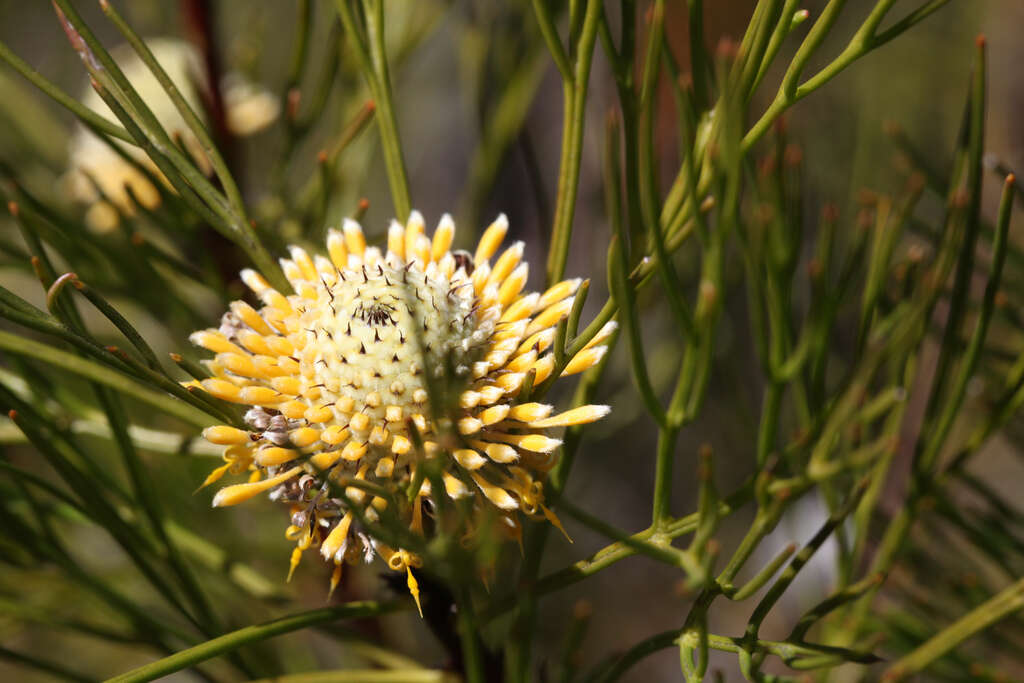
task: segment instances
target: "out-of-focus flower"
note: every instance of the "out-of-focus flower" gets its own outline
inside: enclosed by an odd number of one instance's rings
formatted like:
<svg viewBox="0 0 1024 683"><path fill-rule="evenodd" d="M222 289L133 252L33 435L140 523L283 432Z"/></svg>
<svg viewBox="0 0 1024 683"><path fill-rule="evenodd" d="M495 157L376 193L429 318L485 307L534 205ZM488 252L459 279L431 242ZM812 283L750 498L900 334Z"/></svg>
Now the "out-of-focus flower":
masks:
<svg viewBox="0 0 1024 683"><path fill-rule="evenodd" d="M297 294L279 294L256 271L243 271L243 281L264 302L260 310L236 300L219 328L193 333L191 341L217 355L206 363L213 377L200 383L207 392L226 401L252 406L245 415L250 431L221 425L204 430L205 439L225 446L224 463L207 478L208 485L226 473L251 472L249 482L223 487L212 500L215 506L233 505L265 492L292 508L287 537L297 543L290 562L293 571L305 549L318 547L322 556L336 565L331 587L337 584L343 563L381 556L392 570L407 571L411 592L418 594L411 571L422 559L406 549L389 547L360 523L358 516L375 523L383 511L396 516L414 534L426 535L424 518L432 516L431 483L418 468L435 462L447 497L472 500L467 538L484 530L519 540L521 532L520 514L559 523L544 503L543 475L554 465L560 441L546 433L549 429L591 422L608 414L608 406L586 405L553 416L552 406L519 398L525 381L540 385L555 371L554 343L557 323L568 315L581 280L562 281L541 294L524 292L528 270L521 241L510 246L491 264L508 228L504 215L486 229L474 254L450 250L455 228L450 216L443 217L430 240L424 233L424 219L414 211L405 226L393 222L385 251L367 246L360 224L347 219L341 232L329 230L328 256L311 256L296 246L281 264ZM595 365L607 351L602 343L615 328L611 322L565 366L562 375L576 374Z"/></svg>
<svg viewBox="0 0 1024 683"><path fill-rule="evenodd" d="M160 204L160 193L144 172L127 160L125 155L163 181L163 176L146 154L136 146L119 144L117 149L84 126L79 124L69 142L70 170L66 179L68 189L75 199L91 205L86 216L87 225L100 233L117 228L119 212L130 217L135 214L135 200L149 210ZM111 55L165 130L181 144L204 173L211 173L210 163L200 144L157 79L128 44L111 49ZM147 41L147 45L191 108L204 120L210 89L200 55L190 43L178 39L158 38ZM228 128L237 135L250 135L266 127L279 115L279 103L271 94L236 74L227 74L222 85ZM82 103L113 122L118 120L93 88L87 85L81 96ZM126 186L136 198L133 202Z"/></svg>

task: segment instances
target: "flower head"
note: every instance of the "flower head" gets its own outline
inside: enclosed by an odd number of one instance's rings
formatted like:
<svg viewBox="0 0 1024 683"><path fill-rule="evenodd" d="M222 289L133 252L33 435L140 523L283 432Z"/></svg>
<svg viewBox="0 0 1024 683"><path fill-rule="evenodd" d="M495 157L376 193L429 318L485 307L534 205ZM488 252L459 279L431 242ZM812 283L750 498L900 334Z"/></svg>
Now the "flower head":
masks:
<svg viewBox="0 0 1024 683"><path fill-rule="evenodd" d="M380 556L393 570L408 571L422 560L407 549L390 547L364 529L359 519L374 522L388 506L414 534L424 534L424 517L433 514L431 494L471 500L477 526L494 523L508 537L519 538L521 515L557 520L544 505L543 478L555 462L559 442L547 430L597 420L609 412L606 406L585 405L554 416L552 407L521 396L525 381L539 386L557 370L552 349L559 321L569 315L580 280L562 281L542 293L526 293L527 264L522 262L524 243L514 243L491 263L505 235L508 221L502 215L485 231L474 254L451 250L455 224L446 215L428 240L421 215L414 211L405 226L393 222L385 251L367 246L360 224L347 219L341 232L329 230L328 256L311 256L296 246L281 264L296 294L279 294L256 271L243 271L243 281L263 301L260 310L236 300L219 328L193 333L191 341L217 355L206 363L213 376L200 385L217 398L251 406L245 416L249 431L221 425L204 430L206 439L226 446L223 465L208 477L209 484L226 473L252 472L248 482L223 487L213 499L214 506L233 505L264 492L291 507L292 570L304 549L314 547L336 566L335 583L343 563ZM560 371L563 376L578 373L598 363L606 349L601 344L615 327L611 322ZM428 462L438 463L443 493L431 491L431 480L416 470Z"/></svg>

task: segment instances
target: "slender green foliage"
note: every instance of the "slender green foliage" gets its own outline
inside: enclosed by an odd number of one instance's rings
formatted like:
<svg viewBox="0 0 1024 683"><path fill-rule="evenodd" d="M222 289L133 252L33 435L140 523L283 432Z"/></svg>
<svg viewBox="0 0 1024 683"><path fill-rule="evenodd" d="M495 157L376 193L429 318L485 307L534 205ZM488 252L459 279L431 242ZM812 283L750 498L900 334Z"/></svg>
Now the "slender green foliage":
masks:
<svg viewBox="0 0 1024 683"><path fill-rule="evenodd" d="M0 234L0 265L24 276L0 290L0 401L9 415L0 432L0 574L0 606L14 629L95 639L154 661L117 675L118 662L99 673L119 682L152 680L186 670L205 680L351 681L617 681L654 653L676 649L682 681L724 680L715 651L748 681L909 679L999 680L1001 666L1020 666L1024 517L975 466L990 439L1018 442L1024 394L1023 252L1012 237L1013 205L1024 193L1008 165L985 154L989 75L984 39L979 39L962 127L947 171L897 126L889 132L908 177L898 193L863 193L851 209L813 208L819 170L803 158L806 131L788 127L786 112L948 4L948 0L829 0L813 10L794 0L758 0L738 40L707 48L711 3L620 0L449 5L372 0L297 1L261 45L224 10L216 32L206 3L183 1L181 15L196 35L214 105L223 99L220 60L255 48L283 61L274 96L283 114L252 170L211 112L192 106L129 13L101 0L101 14L151 74L186 128L174 131L70 0L52 0L56 16L95 91L119 123L92 112L0 42L0 61L69 112L135 174L153 184L157 205L128 182L125 203L91 171L82 173L98 199L91 208L70 204L0 144L0 188L18 233ZM543 227L525 252L543 255L546 287L603 256L604 273L584 273L544 333L516 352L519 365L500 380L517 383L519 404L547 417L542 400L560 401L555 382L581 358L591 361L568 401L574 409L612 403L607 421L570 425L542 448L485 449L463 399L514 445L529 422L484 402L489 378L466 399L462 375L476 372L482 358L427 367L423 415L398 412L409 440L387 460L409 459L412 470L397 490L357 475L332 479L295 499L288 536L307 534L292 562L327 545L310 512L333 505L375 546L393 547L427 632L408 603L361 600L369 582L334 573L331 590L348 602L274 618L305 586L281 587L259 554L268 543L245 516L207 534L170 480L195 481L194 460L222 454L233 475L244 470L231 450L267 436L255 416L198 388L211 376L231 378L224 397L249 383L243 369L224 374L228 353L203 364L183 349L190 330L218 325L209 312L236 297L236 271L250 264L284 295L302 259L279 267L272 257L290 242L319 243L342 216L362 217L376 194L364 183L370 158L381 157L397 221L414 216L412 187L448 187L422 175L419 125L433 125L403 71L437 44L455 45L481 138L466 156L460 211L474 220L519 160L531 196L508 207L514 235L532 210ZM667 630L636 639L626 628L603 659L580 661L605 614L595 575L617 582L619 563L635 556L676 576L676 591L652 584L674 616ZM85 661L44 656L13 638L0 646L0 660L69 680L95 680ZM455 252L481 299L492 297L490 274L524 255L517 246L492 264ZM580 501L612 456L629 464L609 505ZM285 444L258 454L302 463L301 488L331 447ZM544 461L542 488L519 492L510 478L527 461ZM536 499L522 523L502 513L504 487ZM221 325L244 330L255 358L264 332L236 308ZM618 503L642 491L651 522L637 531ZM103 563L75 544L95 531L119 554ZM418 661L401 650L406 629L441 652ZM570 616L550 596L597 586ZM588 163L590 138L602 138L599 198ZM106 205L117 219L110 233L92 231L89 215ZM222 423L227 452L198 441L200 429ZM551 93L560 91L560 126L541 132ZM388 234L392 251L421 248L412 231ZM984 194L993 170L1003 185L990 219ZM794 539L787 525L810 516L818 530ZM563 548L551 569L557 531L585 539ZM265 414L269 420L295 419L282 399ZM818 562L830 565L824 584L804 579ZM184 134L193 135L208 165L185 149ZM739 612L742 633L715 632ZM417 331L409 343L426 359L426 335ZM527 308L519 289L492 292ZM297 355L308 331L287 330ZM780 618L790 633L763 638ZM701 442L725 423L728 439ZM517 321L501 319L495 339Z"/></svg>

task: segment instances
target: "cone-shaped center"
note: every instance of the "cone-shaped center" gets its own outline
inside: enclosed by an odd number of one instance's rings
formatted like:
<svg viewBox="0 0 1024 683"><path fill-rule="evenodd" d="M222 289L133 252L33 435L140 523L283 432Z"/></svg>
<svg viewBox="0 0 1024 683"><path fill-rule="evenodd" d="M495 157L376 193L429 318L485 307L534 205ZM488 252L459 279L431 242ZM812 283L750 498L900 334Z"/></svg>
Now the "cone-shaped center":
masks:
<svg viewBox="0 0 1024 683"><path fill-rule="evenodd" d="M306 311L302 319L308 335L302 374L315 379L325 395L335 400L346 397L354 401L354 412L365 412L370 418L381 419L389 406L406 409L425 400L426 381L423 373L443 374L445 367L462 374L473 359L473 334L477 325L472 286L452 288L446 278L431 278L416 266L399 269L382 266L357 270L346 270L328 290L320 305Z"/></svg>

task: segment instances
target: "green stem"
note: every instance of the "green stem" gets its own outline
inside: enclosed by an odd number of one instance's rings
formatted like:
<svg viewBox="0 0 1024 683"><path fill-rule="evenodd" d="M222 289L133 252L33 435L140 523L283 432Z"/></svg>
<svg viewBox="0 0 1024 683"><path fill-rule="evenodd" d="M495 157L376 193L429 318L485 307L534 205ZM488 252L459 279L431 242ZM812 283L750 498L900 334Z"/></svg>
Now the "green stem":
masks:
<svg viewBox="0 0 1024 683"><path fill-rule="evenodd" d="M757 640L752 649L759 654L770 654L778 657L788 664L798 664L801 659L821 658L818 663L821 667L837 665L846 662L872 663L878 661L877 657L863 652L809 643L792 643L784 641ZM607 683L617 680L634 665L647 656L661 650L676 646L683 634L678 630L671 630L654 635L640 642L619 658L610 669L602 673L596 680ZM709 634L707 638L707 646L712 649L742 655L744 643L738 638ZM771 679L761 678L756 680L792 681L796 679L776 677Z"/></svg>
<svg viewBox="0 0 1024 683"><path fill-rule="evenodd" d="M775 574L782 565L796 550L796 544L791 543L784 548L767 564L753 577L745 584L737 589L728 597L735 601L741 601L751 596L763 587Z"/></svg>
<svg viewBox="0 0 1024 683"><path fill-rule="evenodd" d="M951 390L935 423L920 457L919 465L923 473L932 468L962 406L968 383L977 369L995 308L995 303L1006 258L1009 228L1013 201L1013 186L1014 176L1010 174L1005 181L997 220L996 233L992 248L992 262L977 321L967 349L963 351L953 382ZM967 305L969 285L974 266L970 263L966 265L967 272L961 284L961 270L957 271L957 280L954 286L954 302L964 300L962 306ZM972 194L972 204L980 209L981 179L975 178ZM953 346L948 325L943 341L943 350ZM970 224L976 227L970 234L977 236L978 219L976 213L972 212L975 217ZM983 117L984 109L978 109L972 117ZM973 240L968 240L968 247L973 251L975 244ZM982 70L975 78L980 81L984 78ZM981 171L978 163L975 173ZM935 384L941 384L938 375ZM950 317L952 321L953 312L951 307ZM955 295L962 290L962 296Z"/></svg>
<svg viewBox="0 0 1024 683"><path fill-rule="evenodd" d="M601 0L589 0L579 43L576 47L576 61L571 79L565 79L563 86L563 99L565 111L563 126L563 143L555 211L547 269L547 282L549 286L562 279L567 261L577 197L585 116L585 109L590 71L603 6Z"/></svg>
<svg viewBox="0 0 1024 683"><path fill-rule="evenodd" d="M402 222L406 221L411 211L408 182L393 105L385 51L383 7L381 0L375 0L370 8L364 5L367 27L364 35L347 0L334 0L350 43L356 54L365 79L373 97L377 111L375 118L378 125L392 197L397 219Z"/></svg>
<svg viewBox="0 0 1024 683"><path fill-rule="evenodd" d="M0 331L0 349L41 361L71 373L107 386L126 395L159 408L163 412L191 424L202 427L209 426L216 423L210 416L187 404L171 397L153 391L141 385L134 380L112 369L50 346L4 331Z"/></svg>
<svg viewBox="0 0 1024 683"><path fill-rule="evenodd" d="M234 651L243 646L259 642L278 635L337 620L375 616L395 611L400 607L399 603L354 602L340 606L312 610L280 618L260 624L246 627L221 636L109 679L107 683L140 683L154 680L223 654Z"/></svg>
<svg viewBox="0 0 1024 683"><path fill-rule="evenodd" d="M464 582L458 587L457 612L457 629L462 647L463 671L467 683L484 683L485 679L479 635L470 592Z"/></svg>
<svg viewBox="0 0 1024 683"><path fill-rule="evenodd" d="M562 500L559 508L569 516L595 531L607 537L618 541L634 549L638 552L663 563L682 568L690 577L697 577L701 572L700 568L691 555L670 545L666 540L659 537L648 540L643 540L629 534L571 504L566 500Z"/></svg>
<svg viewBox="0 0 1024 683"><path fill-rule="evenodd" d="M449 672L422 669L408 670L374 670L346 670L322 671L285 675L255 681L252 683L458 683L461 679Z"/></svg>
<svg viewBox="0 0 1024 683"><path fill-rule="evenodd" d="M60 283L67 282L66 277L70 274L70 284L77 290L125 336L128 340L139 352L150 369L164 374L155 353L142 336L121 313L102 296L71 273L58 278L51 290ZM51 296L48 292L48 301Z"/></svg>
<svg viewBox="0 0 1024 683"><path fill-rule="evenodd" d="M627 543L617 542L604 547L585 559L576 562L563 569L547 575L538 580L534 587L535 595L543 595L576 583L605 569L623 559L637 554L638 550ZM673 539L695 531L699 523L699 514L695 512L686 516L667 523L659 533L662 538ZM718 517L724 517L732 513L749 500L754 492L749 482L719 504ZM486 622L506 612L516 606L520 596L511 596L500 600L495 600L480 614L480 621ZM632 535L632 539L647 541L657 533L652 527Z"/></svg>
<svg viewBox="0 0 1024 683"><path fill-rule="evenodd" d="M634 288L625 275L625 247L621 235L613 237L608 256L609 287L613 301L621 309L623 314L620 318L627 335L633 377L645 406L660 427L666 425L666 415L651 382L647 366L639 320L637 314Z"/></svg>
<svg viewBox="0 0 1024 683"><path fill-rule="evenodd" d="M68 95L39 73L10 50L4 43L0 42L0 59L6 62L34 85L85 123L101 132L128 143L135 144L134 139L124 128L112 122L83 105L76 99Z"/></svg>
<svg viewBox="0 0 1024 683"><path fill-rule="evenodd" d="M555 27L553 18L547 3L543 0L533 0L532 4L537 18L541 34L549 49L563 80L570 83L573 79L573 71L567 54Z"/></svg>
<svg viewBox="0 0 1024 683"><path fill-rule="evenodd" d="M660 0L654 5L640 97L639 156L638 166L640 203L643 219L657 258L658 270L669 307L683 337L692 341L697 336L692 314L683 299L683 287L668 252L658 214L659 196L656 168L657 158L654 152L654 139L653 124L657 81L660 75L661 53L664 30L664 0ZM627 129L627 134L635 132Z"/></svg>
<svg viewBox="0 0 1024 683"><path fill-rule="evenodd" d="M56 12L69 41L80 56L92 79L93 87L132 137L146 152L192 209L242 248L273 286L283 293L290 293L290 286L277 263L272 259L244 213L218 191L187 155L175 143L150 109L68 0L53 0Z"/></svg>
<svg viewBox="0 0 1024 683"><path fill-rule="evenodd" d="M764 54L760 60L756 76L748 91L748 97L753 95L760 84L778 53L785 39L793 28L793 16L801 0L786 0Z"/></svg>
<svg viewBox="0 0 1024 683"><path fill-rule="evenodd" d="M932 637L910 653L901 658L886 671L883 680L887 683L905 680L909 676L924 670L933 662L952 650L966 640L986 629L1006 617L1024 609L1024 579L1021 579L996 595Z"/></svg>
<svg viewBox="0 0 1024 683"><path fill-rule="evenodd" d="M389 70L385 50L383 0L373 0L371 9L366 12L367 30L371 55L378 83L378 91L375 96L380 112L376 118L381 130L382 141L390 179L397 218L403 222L408 219L411 208L409 186L393 103Z"/></svg>
<svg viewBox="0 0 1024 683"><path fill-rule="evenodd" d="M652 509L652 528L661 529L671 517L671 505L672 475L675 453L675 448L679 430L676 426L665 426L660 427L657 447Z"/></svg>
<svg viewBox="0 0 1024 683"><path fill-rule="evenodd" d="M101 0L100 4L103 11L128 42L162 87L189 128L193 133L203 149L222 186L233 209L242 220L246 220L244 203L237 185L232 176L223 157L217 149L209 133L199 117L186 100L176 85L156 59L149 48L138 35L107 0ZM210 88L218 88L220 84L210 83Z"/></svg>
<svg viewBox="0 0 1024 683"><path fill-rule="evenodd" d="M881 33L877 33L878 26L891 8L895 0L879 0L867 18L839 56L803 83L799 81L810 59L829 33L847 0L830 0L798 50L788 69L775 98L767 110L743 138L743 150L748 150L769 130L771 126L790 106L823 86L855 61L904 32L946 4L950 0L934 0L927 2Z"/></svg>
<svg viewBox="0 0 1024 683"><path fill-rule="evenodd" d="M796 577L799 572L836 528L855 507L866 489L862 486L853 491L842 507L832 514L813 537L797 554L755 608L748 622L745 639L749 641L756 640L759 629L765 617Z"/></svg>
<svg viewBox="0 0 1024 683"><path fill-rule="evenodd" d="M220 632L222 627L206 595L189 566L185 561L178 547L167 534L163 511L152 483L128 433L128 423L120 397L109 389L104 388L96 392L102 408L106 414L116 443L131 483L136 503L141 507L153 531L165 551L167 561L180 583L206 633Z"/></svg>

